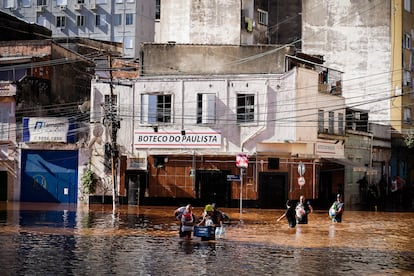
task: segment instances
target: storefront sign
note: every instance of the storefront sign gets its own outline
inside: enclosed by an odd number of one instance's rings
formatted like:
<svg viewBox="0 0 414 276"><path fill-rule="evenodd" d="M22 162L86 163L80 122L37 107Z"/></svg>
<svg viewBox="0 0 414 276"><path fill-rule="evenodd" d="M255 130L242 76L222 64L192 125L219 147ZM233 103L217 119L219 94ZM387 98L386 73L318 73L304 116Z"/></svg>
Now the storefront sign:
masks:
<svg viewBox="0 0 414 276"><path fill-rule="evenodd" d="M316 154L335 154L336 152L335 144L331 143L316 143Z"/></svg>
<svg viewBox="0 0 414 276"><path fill-rule="evenodd" d="M68 118L50 117L32 117L30 118L23 118L23 142L62 142L66 143L69 142L73 142L74 133L70 133L69 130L73 128L73 123L72 125Z"/></svg>
<svg viewBox="0 0 414 276"><path fill-rule="evenodd" d="M134 147L137 148L221 148L221 133L213 131L202 131L198 132L186 131L184 135L180 131L168 132L155 132L135 131L134 136Z"/></svg>

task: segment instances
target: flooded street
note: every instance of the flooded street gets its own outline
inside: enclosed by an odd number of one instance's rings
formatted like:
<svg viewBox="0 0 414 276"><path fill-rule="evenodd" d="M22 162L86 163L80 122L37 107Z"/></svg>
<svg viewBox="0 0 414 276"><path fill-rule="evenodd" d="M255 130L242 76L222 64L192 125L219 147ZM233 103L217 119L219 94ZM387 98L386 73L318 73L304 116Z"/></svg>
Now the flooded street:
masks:
<svg viewBox="0 0 414 276"><path fill-rule="evenodd" d="M226 231L223 237L214 241L206 242L195 236L189 242L178 239L178 223L173 216L174 207L134 206L121 206L113 216L112 206L93 205L89 207L61 204L0 203L0 264L2 275L200 275L232 274L247 275L254 273L260 275L334 275L378 275L393 274L406 275L414 273L414 218L412 213L345 211L342 223L330 223L326 210L316 210L309 218L309 225L298 225L293 229L288 228L286 220L275 221L285 210L244 209L241 217L238 209L221 209L233 219L226 226ZM201 215L203 207L195 207L195 214Z"/></svg>

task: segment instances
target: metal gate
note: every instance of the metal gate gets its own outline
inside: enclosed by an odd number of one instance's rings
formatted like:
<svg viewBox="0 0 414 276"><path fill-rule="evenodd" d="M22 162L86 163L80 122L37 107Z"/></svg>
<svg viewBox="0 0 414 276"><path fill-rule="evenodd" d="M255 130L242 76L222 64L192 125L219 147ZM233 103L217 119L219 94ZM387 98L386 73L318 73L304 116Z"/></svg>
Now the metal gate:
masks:
<svg viewBox="0 0 414 276"><path fill-rule="evenodd" d="M21 179L22 179L21 188L21 201L32 202L46 202L73 203L77 203L78 177L78 151L60 150L22 150Z"/></svg>

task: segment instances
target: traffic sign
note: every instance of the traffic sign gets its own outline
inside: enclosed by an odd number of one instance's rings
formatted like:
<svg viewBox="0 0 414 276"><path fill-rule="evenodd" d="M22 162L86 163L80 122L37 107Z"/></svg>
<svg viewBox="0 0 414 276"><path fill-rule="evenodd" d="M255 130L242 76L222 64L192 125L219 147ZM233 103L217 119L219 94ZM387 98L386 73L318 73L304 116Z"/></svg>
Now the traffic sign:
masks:
<svg viewBox="0 0 414 276"><path fill-rule="evenodd" d="M298 185L302 188L305 184L305 178L302 176L301 175L298 179Z"/></svg>
<svg viewBox="0 0 414 276"><path fill-rule="evenodd" d="M237 154L236 157L236 166L239 168L247 168L248 166L248 155L246 154Z"/></svg>
<svg viewBox="0 0 414 276"><path fill-rule="evenodd" d="M240 180L240 175L227 175L227 181L240 181L241 179Z"/></svg>
<svg viewBox="0 0 414 276"><path fill-rule="evenodd" d="M299 162L298 167L298 172L300 176L303 176L305 172L305 166L303 162Z"/></svg>

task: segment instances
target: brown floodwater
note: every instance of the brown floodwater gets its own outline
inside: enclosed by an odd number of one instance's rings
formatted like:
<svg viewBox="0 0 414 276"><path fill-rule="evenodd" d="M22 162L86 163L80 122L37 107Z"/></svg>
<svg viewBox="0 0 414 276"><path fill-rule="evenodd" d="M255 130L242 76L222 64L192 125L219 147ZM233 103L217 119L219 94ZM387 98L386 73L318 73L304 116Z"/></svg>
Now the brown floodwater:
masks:
<svg viewBox="0 0 414 276"><path fill-rule="evenodd" d="M178 238L178 223L173 216L174 206L120 206L114 213L110 205L81 206L62 204L16 203L0 203L0 268L3 275L195 275L228 275L232 274L247 275L254 273L261 275L377 275L394 274L403 275L414 274L414 215L409 212L379 212L345 211L342 223L333 223L328 219L327 210L317 210L309 216L309 223L290 229L286 220L275 221L285 210L244 209L242 214L236 209L220 209L232 218L225 226L225 235L213 241L201 241L199 237L193 237L189 242ZM201 215L203 207L195 207L195 214Z"/></svg>

